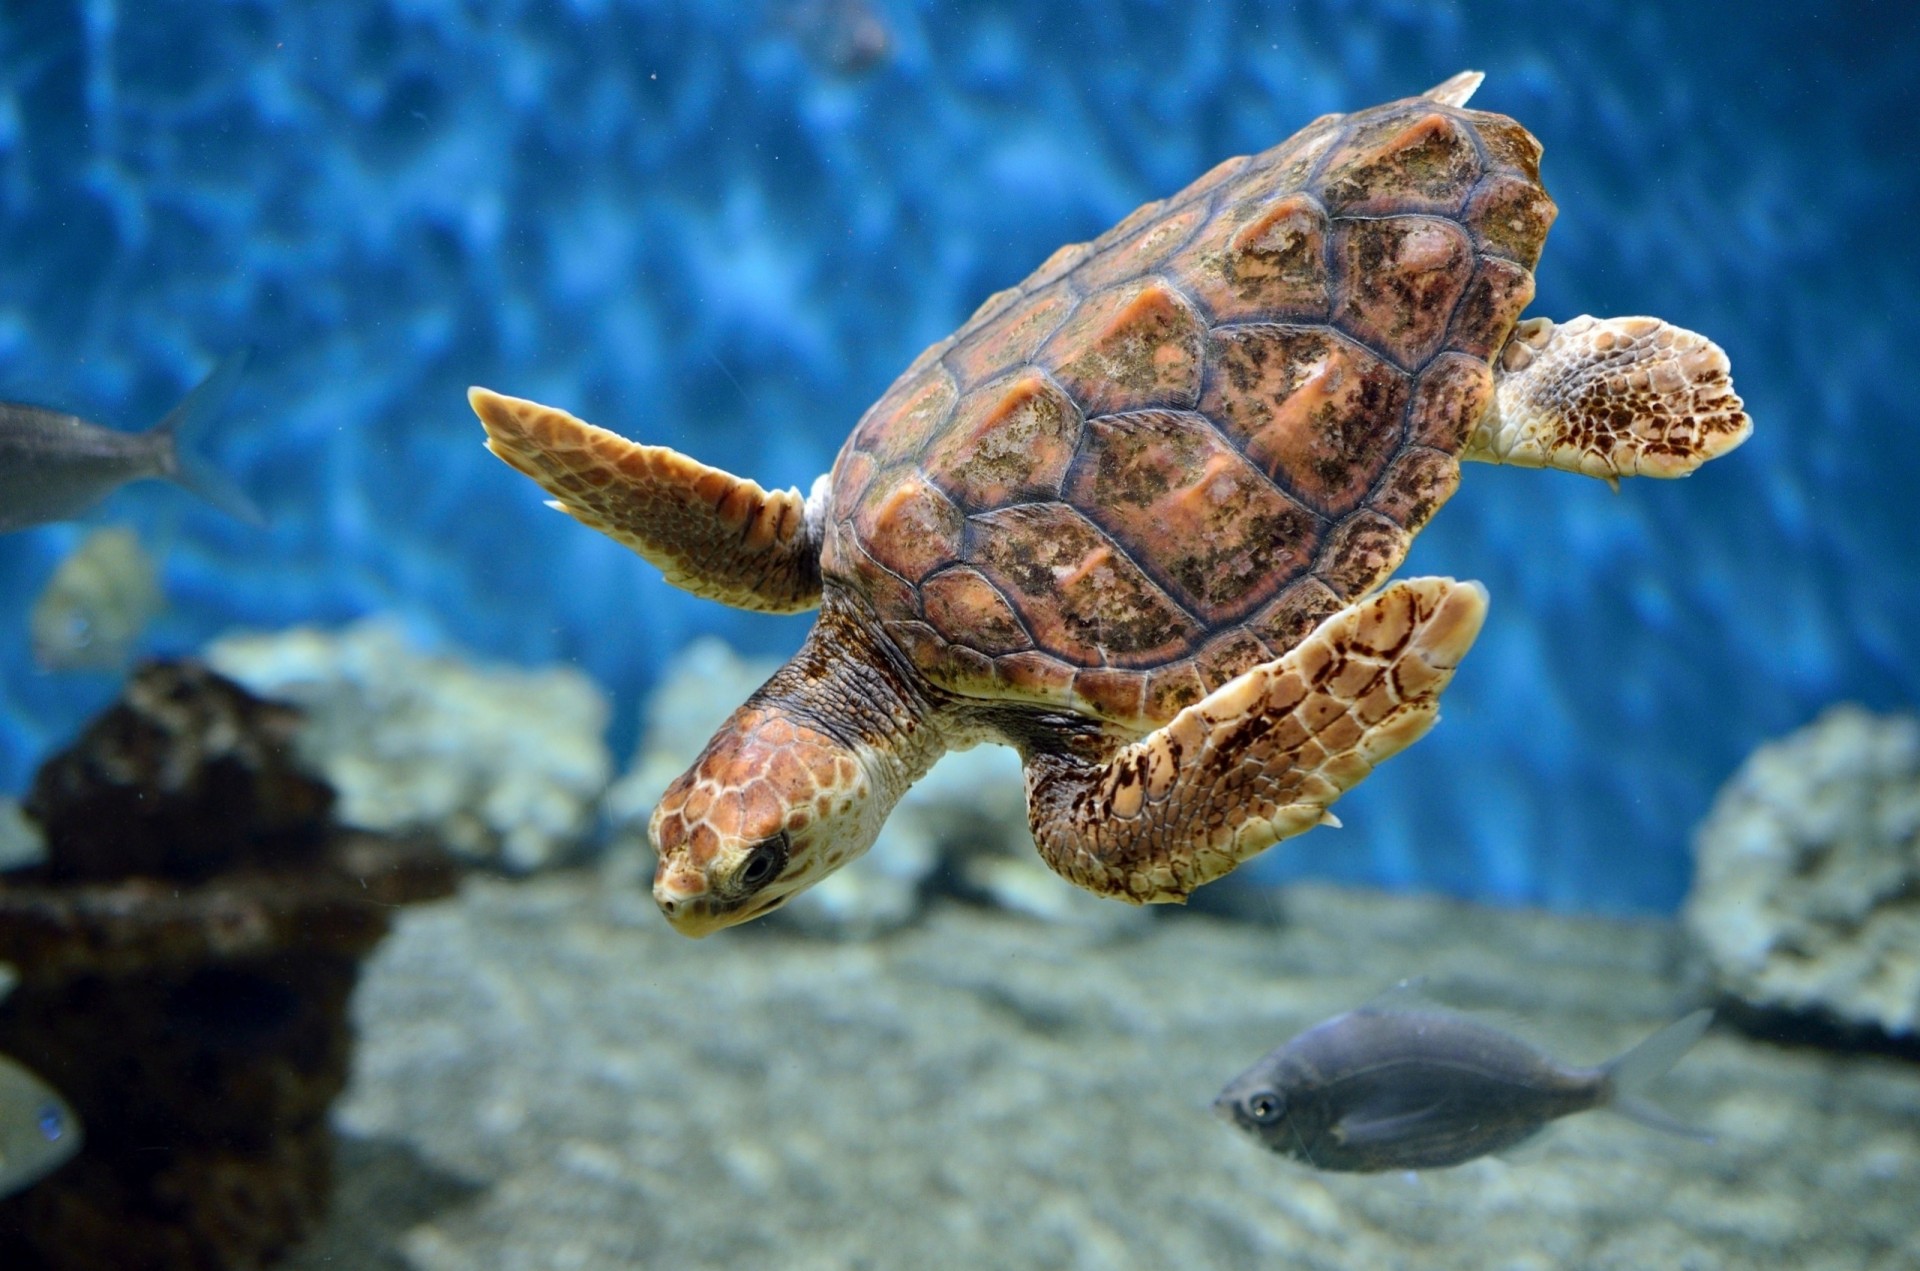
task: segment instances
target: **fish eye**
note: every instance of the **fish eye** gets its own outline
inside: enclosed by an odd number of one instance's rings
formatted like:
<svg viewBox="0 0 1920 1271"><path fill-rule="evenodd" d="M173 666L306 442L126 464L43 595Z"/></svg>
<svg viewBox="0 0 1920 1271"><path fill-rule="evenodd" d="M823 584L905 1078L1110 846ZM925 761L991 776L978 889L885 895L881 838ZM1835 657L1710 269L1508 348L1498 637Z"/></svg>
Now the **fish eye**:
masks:
<svg viewBox="0 0 1920 1271"><path fill-rule="evenodd" d="M789 843L785 831L771 838L763 841L753 849L737 876L739 885L750 891L757 890L773 879L784 865L788 857Z"/></svg>
<svg viewBox="0 0 1920 1271"><path fill-rule="evenodd" d="M1271 1125L1280 1119L1284 1110L1284 1101L1276 1092L1262 1091L1249 1097L1246 1102L1247 1111L1255 1122L1262 1125Z"/></svg>
<svg viewBox="0 0 1920 1271"><path fill-rule="evenodd" d="M43 1137L50 1143L57 1142L64 1136L66 1129L66 1120L59 1108L53 1105L46 1105L39 1112L37 1126Z"/></svg>

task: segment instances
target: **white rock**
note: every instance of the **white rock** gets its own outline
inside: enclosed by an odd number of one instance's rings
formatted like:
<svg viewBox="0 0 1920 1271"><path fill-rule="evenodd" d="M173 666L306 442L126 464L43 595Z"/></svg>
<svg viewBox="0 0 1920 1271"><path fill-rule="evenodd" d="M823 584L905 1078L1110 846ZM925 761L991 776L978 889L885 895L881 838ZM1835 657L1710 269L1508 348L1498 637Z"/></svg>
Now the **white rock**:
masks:
<svg viewBox="0 0 1920 1271"><path fill-rule="evenodd" d="M1907 716L1877 717L1856 706L1842 704L1799 732L1758 749L1723 788L1712 811L1695 836L1696 880L1685 910L1686 927L1725 991L1759 1008L1824 1012L1844 1022L1877 1026L1892 1035L1911 1034L1920 1022L1920 720Z"/></svg>
<svg viewBox="0 0 1920 1271"><path fill-rule="evenodd" d="M299 742L304 757L337 788L337 815L347 823L371 829L432 832L465 857L521 873L569 859L592 834L613 764L603 739L610 709L600 689L582 673L565 666L531 670L418 652L393 623L372 618L337 632L301 627L278 633L229 635L209 646L205 656L212 667L261 695L301 705L308 717Z"/></svg>

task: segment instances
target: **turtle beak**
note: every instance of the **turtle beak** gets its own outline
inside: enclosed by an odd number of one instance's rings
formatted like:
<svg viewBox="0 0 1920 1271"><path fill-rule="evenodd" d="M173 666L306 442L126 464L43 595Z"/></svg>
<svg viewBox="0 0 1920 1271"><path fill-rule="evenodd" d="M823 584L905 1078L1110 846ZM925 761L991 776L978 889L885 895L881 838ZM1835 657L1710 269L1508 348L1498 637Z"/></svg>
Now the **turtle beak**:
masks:
<svg viewBox="0 0 1920 1271"><path fill-rule="evenodd" d="M714 897L705 891L686 893L664 879L653 885L653 901L678 933L698 939L740 921L729 907L714 903Z"/></svg>
<svg viewBox="0 0 1920 1271"><path fill-rule="evenodd" d="M662 884L654 888L655 902L677 931L692 938L701 938L721 929L747 922L780 907L788 897L783 894L758 897L749 903L723 904L707 893L688 896L676 894Z"/></svg>
<svg viewBox="0 0 1920 1271"><path fill-rule="evenodd" d="M675 880L669 876L656 882L653 889L656 904L675 930L692 938L701 938L732 924L737 919L729 909L715 903L715 898L705 890L703 881L700 890L688 890L675 886Z"/></svg>
<svg viewBox="0 0 1920 1271"><path fill-rule="evenodd" d="M706 896L681 899L663 896L656 890L656 903L675 930L691 938L702 938L731 924L731 915L718 910Z"/></svg>

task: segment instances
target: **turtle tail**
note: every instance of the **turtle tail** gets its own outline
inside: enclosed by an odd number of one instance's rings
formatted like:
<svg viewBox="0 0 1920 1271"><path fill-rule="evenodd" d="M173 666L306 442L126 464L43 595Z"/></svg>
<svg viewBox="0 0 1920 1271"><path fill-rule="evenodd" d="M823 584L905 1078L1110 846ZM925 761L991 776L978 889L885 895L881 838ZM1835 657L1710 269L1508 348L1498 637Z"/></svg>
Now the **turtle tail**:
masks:
<svg viewBox="0 0 1920 1271"><path fill-rule="evenodd" d="M235 518L252 525L263 525L266 520L258 507L232 481L212 467L191 447L201 432L224 409L250 357L250 349L243 348L228 355L150 431L158 445L162 463L161 475L179 484Z"/></svg>

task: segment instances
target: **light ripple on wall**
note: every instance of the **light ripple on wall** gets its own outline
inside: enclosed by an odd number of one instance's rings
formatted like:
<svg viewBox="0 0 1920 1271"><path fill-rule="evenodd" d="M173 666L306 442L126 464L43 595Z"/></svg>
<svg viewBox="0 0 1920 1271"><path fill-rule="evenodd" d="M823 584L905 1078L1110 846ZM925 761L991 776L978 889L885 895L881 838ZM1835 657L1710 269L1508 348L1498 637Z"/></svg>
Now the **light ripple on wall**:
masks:
<svg viewBox="0 0 1920 1271"><path fill-rule="evenodd" d="M630 555L543 509L531 487L484 454L461 392L472 381L561 403L610 426L716 458L772 484L805 483L828 463L847 426L913 355L1064 242L1085 237L1228 155L1267 147L1314 116L1414 92L1468 64L1490 72L1477 104L1516 114L1546 142L1545 178L1563 206L1539 276L1543 314L1656 312L1725 344L1759 428L1748 448L1683 484L1630 483L1619 496L1573 478L1480 469L1417 546L1409 568L1484 578L1495 596L1491 627L1449 697L1445 725L1342 807L1349 828L1281 848L1269 876L1313 872L1573 907L1670 907L1686 884L1688 829L1743 752L1842 696L1889 706L1914 699L1920 614L1908 486L1920 467L1913 412L1916 249L1903 223L1917 184L1897 107L1917 46L1911 30L1725 4L1614 6L1077 2L879 5L897 35L893 63L854 81L810 65L772 4L220 3L159 8L48 2L0 11L0 395L61 403L126 427L145 426L224 351L250 342L259 354L215 451L272 512L271 530L251 532L168 492L130 491L109 508L165 550L172 609L156 643L186 650L222 630L399 611L422 636L517 660L574 659L616 691L628 743L637 702L669 651L704 630L764 651L796 644L804 624L744 617L679 596ZM17 789L40 756L112 693L110 683L36 675L17 620L0 643L0 784ZM76 531L55 527L0 539L0 590L19 614Z"/></svg>

